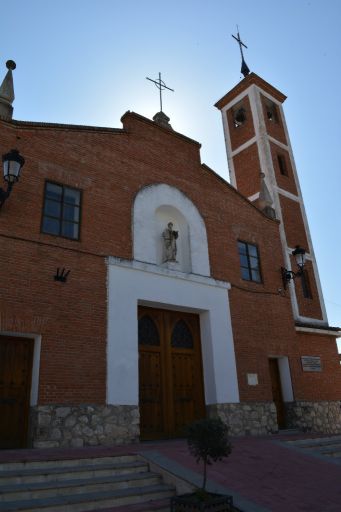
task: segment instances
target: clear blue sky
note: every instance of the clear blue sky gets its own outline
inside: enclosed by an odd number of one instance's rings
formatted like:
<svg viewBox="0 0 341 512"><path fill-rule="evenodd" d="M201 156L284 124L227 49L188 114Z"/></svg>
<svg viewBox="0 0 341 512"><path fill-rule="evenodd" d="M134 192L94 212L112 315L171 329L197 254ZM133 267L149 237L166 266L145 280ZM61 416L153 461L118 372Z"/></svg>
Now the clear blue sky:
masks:
<svg viewBox="0 0 341 512"><path fill-rule="evenodd" d="M224 177L228 177L226 155L220 114L212 105L240 80L240 59L237 45L231 36L239 25L241 36L247 45L245 56L249 68L289 96L284 106L320 273L329 320L332 325L341 325L340 219L341 215L340 189L341 107L340 67L341 57L341 2L337 0L209 0L174 0L170 1L138 0L0 0L2 16L0 47L0 74L3 79L6 59L16 60L14 115L15 119L121 127L120 118L126 110L132 110L151 118L159 110L157 90L145 77L157 78L159 70L169 87L176 91L164 94L164 110L170 117L174 129L202 143L202 160Z"/></svg>

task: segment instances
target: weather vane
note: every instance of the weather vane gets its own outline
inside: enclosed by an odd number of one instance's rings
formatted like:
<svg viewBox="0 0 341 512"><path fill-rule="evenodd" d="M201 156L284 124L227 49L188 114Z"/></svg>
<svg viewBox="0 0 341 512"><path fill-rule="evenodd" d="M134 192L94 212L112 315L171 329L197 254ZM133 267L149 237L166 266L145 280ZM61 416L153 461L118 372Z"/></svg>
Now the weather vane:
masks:
<svg viewBox="0 0 341 512"><path fill-rule="evenodd" d="M233 35L232 36L238 43L239 44L242 61L241 68L241 72L244 76L245 78L250 72L250 70L247 65L244 59L243 51L242 47L246 48L247 50L247 46L242 42L240 38L238 24L237 27L237 37Z"/></svg>
<svg viewBox="0 0 341 512"><path fill-rule="evenodd" d="M173 92L175 91L167 86L166 86L165 82L161 80L161 74L159 71L159 77L157 80L153 80L147 77L145 78L147 79L154 83L159 90L160 100L160 110L162 113L162 91L165 89L167 89Z"/></svg>

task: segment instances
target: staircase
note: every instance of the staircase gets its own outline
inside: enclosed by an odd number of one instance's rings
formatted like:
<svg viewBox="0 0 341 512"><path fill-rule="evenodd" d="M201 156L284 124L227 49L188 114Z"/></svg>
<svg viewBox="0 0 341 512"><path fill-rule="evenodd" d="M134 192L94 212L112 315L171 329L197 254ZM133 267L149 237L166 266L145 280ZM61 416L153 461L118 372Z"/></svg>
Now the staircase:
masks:
<svg viewBox="0 0 341 512"><path fill-rule="evenodd" d="M341 436L332 436L330 437L318 437L309 439L290 441L286 441L291 445L297 448L303 449L304 451L330 457L336 458L341 460Z"/></svg>
<svg viewBox="0 0 341 512"><path fill-rule="evenodd" d="M169 511L169 498L175 494L175 488L164 484L160 476L149 471L148 464L136 455L100 457L82 459L17 462L9 462L0 465L0 512L22 511L27 512L81 512L85 511L108 512L112 510L116 512L164 512Z"/></svg>

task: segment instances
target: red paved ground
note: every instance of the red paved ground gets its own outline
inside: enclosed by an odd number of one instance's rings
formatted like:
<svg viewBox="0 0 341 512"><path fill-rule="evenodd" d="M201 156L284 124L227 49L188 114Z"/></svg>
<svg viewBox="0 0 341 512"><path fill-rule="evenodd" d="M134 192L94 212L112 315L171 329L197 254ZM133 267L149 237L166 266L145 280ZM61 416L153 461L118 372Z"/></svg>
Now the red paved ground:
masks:
<svg viewBox="0 0 341 512"><path fill-rule="evenodd" d="M230 457L209 467L208 478L230 489L256 505L263 507L273 512L341 512L341 466L329 460L323 460L278 444L276 441L286 439L278 436L263 438L248 437L233 439L233 451ZM192 471L200 472L200 468L188 452L185 440L169 441L112 447L73 449L19 450L0 451L0 463L10 460L51 460L60 458L91 457L98 455L106 455L156 451ZM309 436L298 436L302 438Z"/></svg>

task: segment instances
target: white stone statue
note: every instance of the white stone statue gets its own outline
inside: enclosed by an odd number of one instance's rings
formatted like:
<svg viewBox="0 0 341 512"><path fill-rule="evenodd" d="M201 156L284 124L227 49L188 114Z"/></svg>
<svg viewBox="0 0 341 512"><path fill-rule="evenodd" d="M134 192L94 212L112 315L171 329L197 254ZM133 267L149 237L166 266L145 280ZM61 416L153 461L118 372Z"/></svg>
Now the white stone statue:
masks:
<svg viewBox="0 0 341 512"><path fill-rule="evenodd" d="M176 262L177 246L176 241L178 237L178 231L173 231L173 223L169 222L166 229L162 232L162 236L164 241L164 262L170 261L171 262Z"/></svg>

